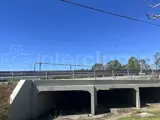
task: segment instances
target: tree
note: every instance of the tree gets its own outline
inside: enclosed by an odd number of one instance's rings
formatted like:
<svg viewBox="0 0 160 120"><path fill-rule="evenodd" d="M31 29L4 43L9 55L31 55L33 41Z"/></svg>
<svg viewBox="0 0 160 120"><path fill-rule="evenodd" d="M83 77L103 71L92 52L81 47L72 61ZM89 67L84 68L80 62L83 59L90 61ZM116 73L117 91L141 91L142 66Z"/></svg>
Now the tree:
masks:
<svg viewBox="0 0 160 120"><path fill-rule="evenodd" d="M154 56L155 60L156 72L159 68L160 62L159 53L157 51Z"/></svg>
<svg viewBox="0 0 160 120"><path fill-rule="evenodd" d="M143 70L146 64L146 61L144 59L140 59L139 61L140 67L140 73L143 73Z"/></svg>
<svg viewBox="0 0 160 120"><path fill-rule="evenodd" d="M122 65L121 68L121 70L126 70L127 68L127 63L126 65Z"/></svg>
<svg viewBox="0 0 160 120"><path fill-rule="evenodd" d="M128 61L128 65L127 66L131 71L131 77L132 75L132 70L139 70L140 69L140 65L138 59L136 59L136 58L132 56Z"/></svg>
<svg viewBox="0 0 160 120"><path fill-rule="evenodd" d="M138 70L140 67L140 65L138 59L134 58L136 57L131 57L128 61L128 67L127 65L128 68L133 70L134 69Z"/></svg>
<svg viewBox="0 0 160 120"><path fill-rule="evenodd" d="M148 65L144 59L140 59L139 62L141 68L145 70L147 70L151 69L151 66L149 64Z"/></svg>
<svg viewBox="0 0 160 120"><path fill-rule="evenodd" d="M103 68L103 64L99 63L95 63L92 67L92 70L103 70L104 66Z"/></svg>
<svg viewBox="0 0 160 120"><path fill-rule="evenodd" d="M110 70L120 70L121 67L121 63L117 60L113 60L115 61L111 61L107 63L107 69Z"/></svg>

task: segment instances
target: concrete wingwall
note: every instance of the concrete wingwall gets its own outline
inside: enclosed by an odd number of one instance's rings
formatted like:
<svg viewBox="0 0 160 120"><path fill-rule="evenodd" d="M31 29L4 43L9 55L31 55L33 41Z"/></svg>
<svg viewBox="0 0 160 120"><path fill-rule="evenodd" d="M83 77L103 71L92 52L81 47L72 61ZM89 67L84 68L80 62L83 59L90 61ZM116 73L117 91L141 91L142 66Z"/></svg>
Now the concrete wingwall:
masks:
<svg viewBox="0 0 160 120"><path fill-rule="evenodd" d="M18 93L22 87L25 82L25 80L20 80L14 90L13 90L11 95L10 96L10 100L9 101L11 105L12 103L16 97Z"/></svg>
<svg viewBox="0 0 160 120"><path fill-rule="evenodd" d="M9 120L29 120L29 119L34 117L33 107L35 103L33 101L34 97L35 99L39 91L38 90L34 84L32 80L26 80L21 88L15 98L10 106L8 116L9 116Z"/></svg>

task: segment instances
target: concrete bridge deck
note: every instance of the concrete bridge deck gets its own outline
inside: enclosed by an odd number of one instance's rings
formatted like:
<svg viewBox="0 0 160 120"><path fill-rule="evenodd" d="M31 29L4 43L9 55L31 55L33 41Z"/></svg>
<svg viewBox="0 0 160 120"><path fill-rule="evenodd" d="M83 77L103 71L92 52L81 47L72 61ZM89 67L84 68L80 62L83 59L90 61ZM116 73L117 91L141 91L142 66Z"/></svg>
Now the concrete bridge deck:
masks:
<svg viewBox="0 0 160 120"><path fill-rule="evenodd" d="M145 99L156 99L156 101L160 101L160 95L158 94L160 89L160 81L158 80L26 80L17 85L17 93L11 96L14 96L11 101L11 104L9 112L9 117L13 119L19 120L23 120L36 119L40 116L47 112L53 105L62 106L62 101L67 98L68 102L73 100L77 98L82 100L77 101L77 104L83 105L83 101L84 102L88 101L91 110L90 111L92 115L95 115L96 113L97 104L99 104L99 101L107 102L107 99L110 99L110 97L116 97L113 100L118 103L119 101L115 99L125 98L121 100L126 102L128 103L126 104L130 104L134 107L139 108L141 107L141 100L145 101ZM18 113L23 111L22 115ZM79 92L84 92L84 94L83 95ZM51 118L47 117L48 120ZM75 92L76 93L71 93L71 92ZM70 103L74 103L74 100L73 102ZM72 99L69 98L72 97ZM106 96L109 95L111 96Z"/></svg>

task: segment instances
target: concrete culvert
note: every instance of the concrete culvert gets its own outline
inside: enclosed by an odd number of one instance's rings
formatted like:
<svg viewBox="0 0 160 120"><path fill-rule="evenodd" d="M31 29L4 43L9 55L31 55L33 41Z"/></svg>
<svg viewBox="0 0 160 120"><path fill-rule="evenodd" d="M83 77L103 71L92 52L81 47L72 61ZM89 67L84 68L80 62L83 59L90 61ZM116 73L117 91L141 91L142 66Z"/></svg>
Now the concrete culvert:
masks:
<svg viewBox="0 0 160 120"><path fill-rule="evenodd" d="M160 92L160 87L152 87L148 88L140 88L139 91L140 89L140 94L141 106L144 107L148 104L146 103L160 103L160 97L159 90Z"/></svg>
<svg viewBox="0 0 160 120"><path fill-rule="evenodd" d="M133 89L111 89L109 90L99 90L98 93L98 97L97 101L98 105L98 113L101 113L110 112L110 109L113 108L125 108L136 107L136 91Z"/></svg>
<svg viewBox="0 0 160 120"><path fill-rule="evenodd" d="M59 115L68 115L83 114L90 113L91 101L91 97L89 92L83 91L53 91L51 92L41 92L37 97L37 115L39 116L45 113L49 113L53 118L57 117Z"/></svg>

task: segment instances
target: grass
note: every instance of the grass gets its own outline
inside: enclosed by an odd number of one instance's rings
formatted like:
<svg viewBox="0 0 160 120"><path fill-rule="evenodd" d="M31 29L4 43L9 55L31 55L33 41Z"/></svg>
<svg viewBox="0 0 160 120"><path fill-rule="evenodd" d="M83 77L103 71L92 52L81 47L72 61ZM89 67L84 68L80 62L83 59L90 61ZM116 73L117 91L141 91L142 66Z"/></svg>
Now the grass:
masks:
<svg viewBox="0 0 160 120"><path fill-rule="evenodd" d="M160 120L160 109L147 109L145 110L138 110L135 112L130 116L126 117L122 117L117 120ZM143 112L148 113L155 115L151 117L140 117L136 115L140 113L145 113Z"/></svg>
<svg viewBox="0 0 160 120"><path fill-rule="evenodd" d="M117 120L160 120L160 118L158 117L153 117L149 118L143 117L145 118L135 117L124 117L126 118L121 118Z"/></svg>

